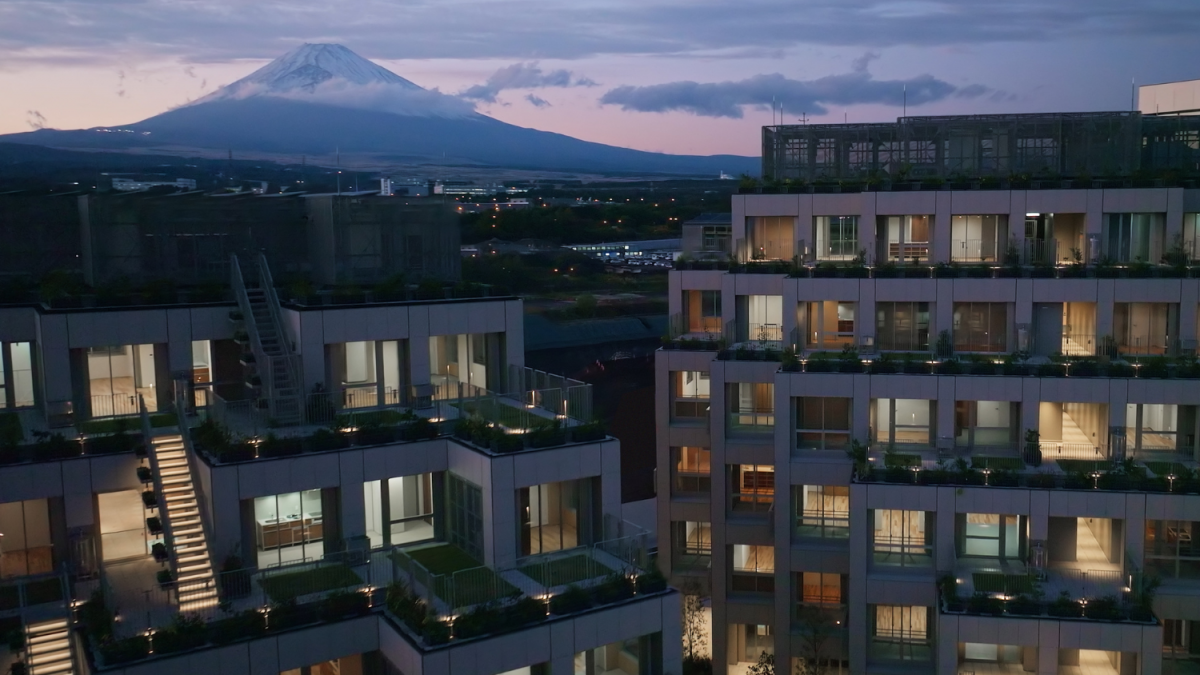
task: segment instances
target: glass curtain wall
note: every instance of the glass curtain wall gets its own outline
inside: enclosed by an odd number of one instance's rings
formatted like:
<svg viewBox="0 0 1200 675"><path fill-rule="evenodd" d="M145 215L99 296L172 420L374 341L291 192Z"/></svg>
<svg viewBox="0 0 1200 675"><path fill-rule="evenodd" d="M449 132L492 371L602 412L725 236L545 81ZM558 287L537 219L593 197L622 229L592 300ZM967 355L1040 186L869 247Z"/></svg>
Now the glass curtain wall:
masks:
<svg viewBox="0 0 1200 675"><path fill-rule="evenodd" d="M448 542L460 548L476 561L484 561L483 540L483 496L481 488L450 472L445 472L447 521L446 534Z"/></svg>
<svg viewBox="0 0 1200 675"><path fill-rule="evenodd" d="M321 490L316 489L254 498L255 539L258 567L263 568L321 558L324 553L324 536L323 507Z"/></svg>
<svg viewBox="0 0 1200 675"><path fill-rule="evenodd" d="M429 337L431 383L435 386L435 398L439 400L458 397L460 384L463 386L463 395L473 395L475 389L500 389L503 385L503 362L502 333L433 336Z"/></svg>
<svg viewBox="0 0 1200 675"><path fill-rule="evenodd" d="M936 401L913 399L876 399L873 403L871 424L873 441L891 446L924 448L932 445L934 412L936 409Z"/></svg>
<svg viewBox="0 0 1200 675"><path fill-rule="evenodd" d="M796 537L843 539L849 538L849 486L833 486L806 485L793 487L793 500L795 508Z"/></svg>
<svg viewBox="0 0 1200 675"><path fill-rule="evenodd" d="M736 592L757 592L770 593L774 591L774 578L775 564L774 547L769 545L746 545L739 544L730 546L731 564L731 591Z"/></svg>
<svg viewBox="0 0 1200 675"><path fill-rule="evenodd" d="M684 297L685 327L687 333L711 335L719 335L723 332L721 294L720 290L684 290Z"/></svg>
<svg viewBox="0 0 1200 675"><path fill-rule="evenodd" d="M50 573L55 569L48 501L44 498L24 501L0 503L0 572L0 578L7 578Z"/></svg>
<svg viewBox="0 0 1200 675"><path fill-rule="evenodd" d="M954 351L964 352L1006 353L1008 349L1009 328L1008 323L1009 303L955 303L953 313Z"/></svg>
<svg viewBox="0 0 1200 675"><path fill-rule="evenodd" d="M710 451L706 448L685 446L671 448L674 462L674 474L672 484L673 491L677 494L707 496L711 491L711 474Z"/></svg>
<svg viewBox="0 0 1200 675"><path fill-rule="evenodd" d="M407 377L406 341L356 341L334 346L340 353L335 355L338 361L343 406L347 408L363 408L384 405L396 405L404 402Z"/></svg>
<svg viewBox="0 0 1200 675"><path fill-rule="evenodd" d="M855 342L856 302L822 301L804 303L805 312L804 316L806 329L805 349L841 349L847 345L853 346Z"/></svg>
<svg viewBox="0 0 1200 675"><path fill-rule="evenodd" d="M91 413L93 417L105 417L119 415L130 415L139 413L138 396L142 396L150 413L157 410L154 344L141 344L106 347L87 348L87 365L91 403Z"/></svg>
<svg viewBox="0 0 1200 675"><path fill-rule="evenodd" d="M149 554L153 543L162 540L149 534L145 526L145 520L148 514L142 501L140 488L99 494L97 496L102 555L104 561L122 560L143 557Z"/></svg>
<svg viewBox="0 0 1200 675"><path fill-rule="evenodd" d="M1025 547L1026 516L995 514L965 513L956 515L956 527L959 540L957 548L960 556L982 557L993 559L1018 561L1022 560Z"/></svg>
<svg viewBox="0 0 1200 675"><path fill-rule="evenodd" d="M749 260L791 260L794 255L796 218L789 216L771 216L767 217L747 217L747 233L749 240Z"/></svg>
<svg viewBox="0 0 1200 675"><path fill-rule="evenodd" d="M933 563L933 512L876 509L873 513L873 541L874 561L876 565L885 566L914 567L930 567Z"/></svg>
<svg viewBox="0 0 1200 675"><path fill-rule="evenodd" d="M737 295L737 310L739 333L738 340L763 342L782 341L782 319L783 309L782 296L774 295Z"/></svg>
<svg viewBox="0 0 1200 675"><path fill-rule="evenodd" d="M928 215L906 215L904 216L882 216L878 218L877 233L877 244L880 249L877 253L877 259L898 262L913 262L928 261L930 256L930 239L933 217Z"/></svg>
<svg viewBox="0 0 1200 675"><path fill-rule="evenodd" d="M1181 446L1179 439L1179 427L1192 428L1195 420L1195 406L1181 406L1173 404L1126 404L1126 437L1127 449L1136 451L1170 453L1190 449ZM1181 425L1181 418L1186 424Z"/></svg>
<svg viewBox="0 0 1200 675"><path fill-rule="evenodd" d="M1008 235L1008 215L957 215L952 217L951 228L951 236L952 240L951 255L952 260L964 262L997 262L1001 260L1007 245Z"/></svg>
<svg viewBox="0 0 1200 675"><path fill-rule="evenodd" d="M711 524L707 522L690 521L672 522L673 565L676 570L706 570L711 568L712 539L711 534Z"/></svg>
<svg viewBox="0 0 1200 675"><path fill-rule="evenodd" d="M814 218L815 236L816 241L815 256L818 261L846 261L853 260L858 254L858 216L819 216Z"/></svg>
<svg viewBox="0 0 1200 675"><path fill-rule="evenodd" d="M732 434L751 433L772 433L774 423L774 383L731 383L729 387L728 404L730 409L727 432Z"/></svg>
<svg viewBox="0 0 1200 675"><path fill-rule="evenodd" d="M431 539L434 535L435 506L432 473L421 474L364 482L364 495L366 510L366 532L373 548L404 544Z"/></svg>
<svg viewBox="0 0 1200 675"><path fill-rule="evenodd" d="M955 425L956 445L960 447L989 447L1006 450L1016 449L1016 435L1015 422L1020 419L1018 403L1003 401L955 401Z"/></svg>
<svg viewBox="0 0 1200 675"><path fill-rule="evenodd" d="M733 513L756 514L766 514L773 508L775 491L775 470L773 465L758 465L741 464L729 466L730 509Z"/></svg>
<svg viewBox="0 0 1200 675"><path fill-rule="evenodd" d="M1113 332L1119 353L1133 355L1166 355L1171 349L1172 343L1177 336L1179 311L1176 303L1114 303Z"/></svg>
<svg viewBox="0 0 1200 675"><path fill-rule="evenodd" d="M849 447L851 422L851 399L847 397L801 397L796 399L796 441L798 450L843 450Z"/></svg>
<svg viewBox="0 0 1200 675"><path fill-rule="evenodd" d="M869 657L874 660L895 661L912 661L924 662L932 660L932 608L920 606L904 606L874 605L869 607L870 633Z"/></svg>
<svg viewBox="0 0 1200 675"><path fill-rule="evenodd" d="M586 480L573 480L521 488L518 492L522 519L521 528L521 555L525 556L570 549L582 544L587 537L581 537L581 529L588 519L586 505L590 496L586 494Z"/></svg>
<svg viewBox="0 0 1200 675"><path fill-rule="evenodd" d="M20 342L4 343L0 342L0 409L19 407L29 407L35 404L34 390L32 342Z"/></svg>
<svg viewBox="0 0 1200 675"><path fill-rule="evenodd" d="M1162 258L1165 232L1165 214L1159 213L1107 213L1101 230L1105 256L1118 263L1143 262L1155 264Z"/></svg>
<svg viewBox="0 0 1200 675"><path fill-rule="evenodd" d="M694 421L707 419L710 406L710 378L709 373L698 371L674 371L672 374L674 397L672 416L676 419L684 421Z"/></svg>
<svg viewBox="0 0 1200 675"><path fill-rule="evenodd" d="M1145 555L1147 572L1156 572L1165 578L1200 579L1200 545L1194 544L1193 535L1200 536L1200 521L1176 520L1147 520L1145 535Z"/></svg>
<svg viewBox="0 0 1200 675"><path fill-rule="evenodd" d="M930 323L930 302L881 302L876 304L876 344L878 349L884 351L928 351L930 347L929 339Z"/></svg>

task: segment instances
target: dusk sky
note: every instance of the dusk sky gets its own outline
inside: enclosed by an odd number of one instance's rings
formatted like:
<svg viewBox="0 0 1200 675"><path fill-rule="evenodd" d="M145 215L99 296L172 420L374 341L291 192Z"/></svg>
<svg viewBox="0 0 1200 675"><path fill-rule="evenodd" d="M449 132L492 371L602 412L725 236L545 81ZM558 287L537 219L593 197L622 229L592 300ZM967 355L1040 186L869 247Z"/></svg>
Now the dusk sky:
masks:
<svg viewBox="0 0 1200 675"><path fill-rule="evenodd" d="M1142 84L1200 77L1200 0L897 0L584 0L440 1L311 0L1 0L0 13L0 134L43 126L66 129L135 122L209 93L305 42L338 42L424 87L467 98L479 111L508 122L620 146L684 154L759 154L759 127L772 121L771 97L783 101L786 121L839 122L891 121L901 114L902 90L907 86L910 115L1129 109L1132 78Z"/></svg>

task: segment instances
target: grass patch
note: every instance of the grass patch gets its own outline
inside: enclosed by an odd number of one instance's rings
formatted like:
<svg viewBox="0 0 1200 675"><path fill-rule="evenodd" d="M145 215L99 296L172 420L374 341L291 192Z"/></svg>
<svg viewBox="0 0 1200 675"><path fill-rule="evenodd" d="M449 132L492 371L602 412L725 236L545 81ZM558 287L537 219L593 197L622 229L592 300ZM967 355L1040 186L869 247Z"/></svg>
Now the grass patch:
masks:
<svg viewBox="0 0 1200 675"><path fill-rule="evenodd" d="M417 562L438 577L434 579L434 594L454 608L462 608L520 594L519 590L499 576L494 570L483 566L460 548L447 544L401 552L397 551L391 555L399 566L407 568L407 557Z"/></svg>
<svg viewBox="0 0 1200 675"><path fill-rule="evenodd" d="M566 585L603 576L611 573L613 570L599 563L590 556L583 554L576 554L565 557L520 567L519 571L544 586L551 587Z"/></svg>
<svg viewBox="0 0 1200 675"><path fill-rule="evenodd" d="M1191 471L1184 465L1177 462L1155 461L1143 462L1147 468L1156 475L1161 477L1165 477L1173 473L1177 475L1182 475L1187 471Z"/></svg>
<svg viewBox="0 0 1200 675"><path fill-rule="evenodd" d="M1034 584L1030 575L1009 575L998 573L972 573L974 589L976 592L991 593L1002 593L1008 595L1015 595L1023 593L1032 593Z"/></svg>
<svg viewBox="0 0 1200 675"><path fill-rule="evenodd" d="M456 546L447 544L447 545L434 546L404 552L410 557L435 575L451 574L464 570L479 567L481 563Z"/></svg>
<svg viewBox="0 0 1200 675"><path fill-rule="evenodd" d="M921 459L919 455L913 454L892 453L885 453L885 468L906 468L921 465Z"/></svg>
<svg viewBox="0 0 1200 675"><path fill-rule="evenodd" d="M342 564L336 564L295 572L286 572L262 577L259 582L265 593L275 602L285 602L304 595L360 585L363 580L349 567Z"/></svg>
<svg viewBox="0 0 1200 675"><path fill-rule="evenodd" d="M79 424L79 432L90 435L111 434L123 432L137 432L141 430L141 421L136 417L117 418L87 421ZM177 419L174 413L163 413L150 416L149 420L152 428L163 428L177 425Z"/></svg>
<svg viewBox="0 0 1200 675"><path fill-rule="evenodd" d="M1111 462L1102 461L1062 459L1056 461L1058 465L1064 472L1071 473L1080 473L1089 474L1095 470L1105 471L1111 466Z"/></svg>
<svg viewBox="0 0 1200 675"><path fill-rule="evenodd" d="M482 399L477 401L473 400L465 400L460 404L456 402L451 404L459 408L465 416L477 415L486 421L497 424L510 429L522 429L531 423L531 416L534 421L541 419L524 409L503 403L493 399Z"/></svg>
<svg viewBox="0 0 1200 675"><path fill-rule="evenodd" d="M979 469L988 468L994 470L1021 471L1025 469L1025 463L1021 458L1007 457L972 457L972 466Z"/></svg>

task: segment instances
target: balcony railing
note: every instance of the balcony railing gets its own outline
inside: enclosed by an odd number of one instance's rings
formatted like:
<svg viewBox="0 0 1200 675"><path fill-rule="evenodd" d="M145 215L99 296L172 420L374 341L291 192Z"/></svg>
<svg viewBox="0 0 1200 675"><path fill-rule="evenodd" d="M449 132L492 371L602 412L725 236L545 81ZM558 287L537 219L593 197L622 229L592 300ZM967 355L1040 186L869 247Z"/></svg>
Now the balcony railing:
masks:
<svg viewBox="0 0 1200 675"><path fill-rule="evenodd" d="M490 627L500 632L543 620L548 613L562 615L605 604L666 591L665 580L650 571L645 532L632 526L626 536L552 554L522 559L507 567L479 567L437 575L416 560L417 549L446 544L424 544L371 551L355 550L327 554L318 559L264 569L248 568L222 571L213 582L221 602L187 611L187 621L179 621L178 590L171 584L144 583L138 575L106 575L94 581L76 583L73 595L87 642L99 669L170 655L209 645L218 645L321 622L341 621L387 607L387 614L430 645L480 634L479 621L490 612L525 609L513 615L516 621ZM584 603L559 601L570 585L584 587Z"/></svg>
<svg viewBox="0 0 1200 675"><path fill-rule="evenodd" d="M996 240L974 239L953 239L951 249L951 260L963 262L998 262L1000 252Z"/></svg>

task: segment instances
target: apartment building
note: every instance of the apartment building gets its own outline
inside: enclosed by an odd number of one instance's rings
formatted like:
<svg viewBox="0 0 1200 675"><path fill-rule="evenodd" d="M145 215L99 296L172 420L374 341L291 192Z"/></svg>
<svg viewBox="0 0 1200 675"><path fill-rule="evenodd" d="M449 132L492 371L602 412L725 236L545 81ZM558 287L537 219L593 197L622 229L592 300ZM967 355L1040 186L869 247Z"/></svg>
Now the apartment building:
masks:
<svg viewBox="0 0 1200 675"><path fill-rule="evenodd" d="M656 358L660 564L674 585L707 594L709 640L698 653L711 656L716 673L744 673L766 653L774 655L775 672L936 673L1196 673L1200 639L1200 555L1190 545L1200 513L1197 340L1200 285L1196 270L1200 191L1192 185L1110 180L862 180L835 175L822 182L791 181L744 189L733 199L729 254L712 247L692 247L670 275L671 334ZM821 126L764 129L765 162L786 138L824 135Z"/></svg>
<svg viewBox="0 0 1200 675"><path fill-rule="evenodd" d="M621 519L620 445L592 420L590 385L525 367L521 300L491 288L433 282L298 295L274 282L267 256L239 249L224 263L229 279L222 293L92 297L84 308L60 302L16 302L0 307L0 636L0 671L35 673L150 673L576 674L656 675L680 670L680 597L653 568L651 533Z"/></svg>

